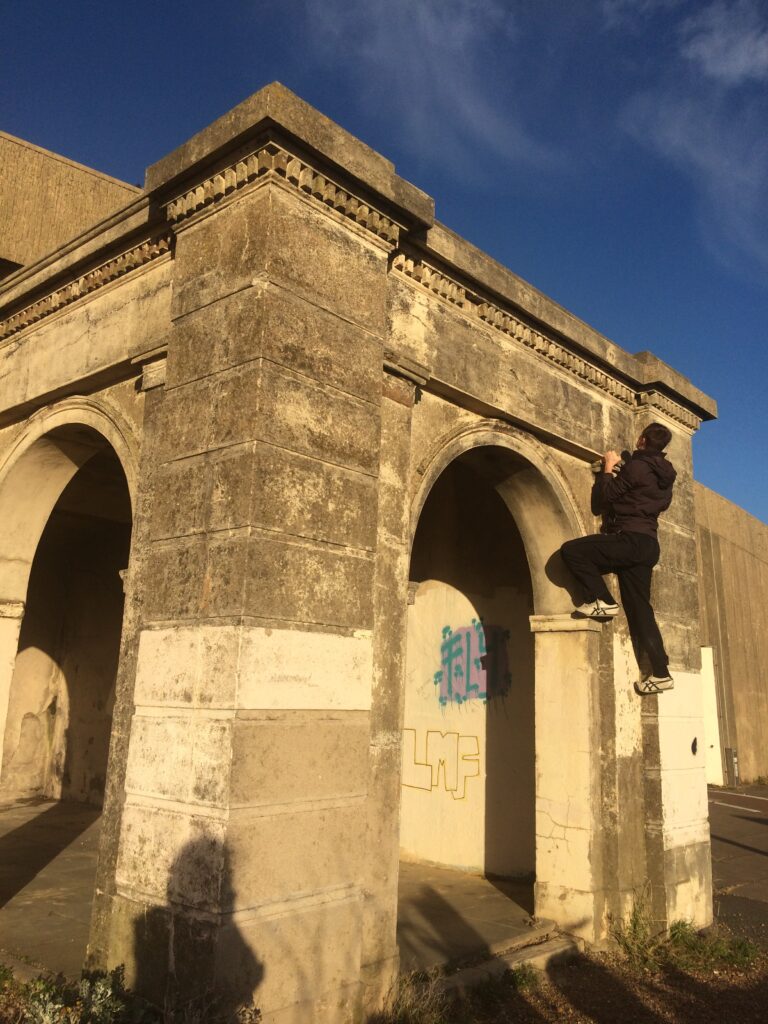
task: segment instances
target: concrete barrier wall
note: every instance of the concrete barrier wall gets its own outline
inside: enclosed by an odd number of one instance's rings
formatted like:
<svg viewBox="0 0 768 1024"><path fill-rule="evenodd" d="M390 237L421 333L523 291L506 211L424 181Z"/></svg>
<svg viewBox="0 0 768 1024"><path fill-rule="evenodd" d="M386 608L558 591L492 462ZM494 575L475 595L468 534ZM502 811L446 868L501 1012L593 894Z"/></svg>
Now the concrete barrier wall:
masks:
<svg viewBox="0 0 768 1024"><path fill-rule="evenodd" d="M28 265L126 205L142 192L140 188L118 180L0 131L0 183L4 201L0 209L0 265L5 261L6 272L12 271L15 265ZM46 216L39 216L43 207ZM0 278L4 267L0 266Z"/></svg>
<svg viewBox="0 0 768 1024"><path fill-rule="evenodd" d="M724 498L696 482L694 489L702 639L703 647L712 647L717 699L717 711L721 748L736 751L741 782L749 782L768 774L768 595L768 526ZM725 765L724 778L729 780L728 765Z"/></svg>

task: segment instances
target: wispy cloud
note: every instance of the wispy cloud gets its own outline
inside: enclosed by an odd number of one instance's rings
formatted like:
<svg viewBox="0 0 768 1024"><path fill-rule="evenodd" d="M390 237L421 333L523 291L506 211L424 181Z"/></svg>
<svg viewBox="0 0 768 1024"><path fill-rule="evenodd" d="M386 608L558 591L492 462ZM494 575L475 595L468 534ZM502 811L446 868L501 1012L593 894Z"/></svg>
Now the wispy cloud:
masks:
<svg viewBox="0 0 768 1024"><path fill-rule="evenodd" d="M768 266L768 92L758 84L768 76L768 22L751 0L736 0L730 4L717 0L680 23L676 58L654 87L633 97L624 108L623 124L633 137L676 167L692 184L702 237L714 256L729 267L753 276L756 265L763 279Z"/></svg>
<svg viewBox="0 0 768 1024"><path fill-rule="evenodd" d="M718 0L684 21L681 27L683 40L682 55L695 64L709 77L734 86L749 81L760 81L768 78L768 21L765 7L760 11L752 0L740 0L730 4Z"/></svg>
<svg viewBox="0 0 768 1024"><path fill-rule="evenodd" d="M517 166L539 167L552 161L550 146L535 137L525 124L521 93L513 91L515 50L519 42L517 22L506 0L343 0L304 0L317 56L327 62L346 66L354 87L381 108L390 112L410 148L425 157L440 154L469 168L476 147ZM499 52L499 41L505 44L508 63L503 75L488 68L488 61Z"/></svg>

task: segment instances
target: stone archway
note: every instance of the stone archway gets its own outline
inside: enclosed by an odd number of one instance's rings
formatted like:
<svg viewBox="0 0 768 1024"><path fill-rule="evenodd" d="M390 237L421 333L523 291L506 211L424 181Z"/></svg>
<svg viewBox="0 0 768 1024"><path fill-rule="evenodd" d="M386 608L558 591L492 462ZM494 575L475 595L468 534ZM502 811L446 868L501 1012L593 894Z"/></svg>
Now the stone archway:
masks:
<svg viewBox="0 0 768 1024"><path fill-rule="evenodd" d="M113 451L123 473L132 513L134 504L138 466L137 449L130 428L114 410L91 399L72 398L34 415L0 463L0 522L4 523L0 536L0 736L4 736L10 690L33 560L46 525L58 500L80 469L105 448ZM0 749L0 779L2 771L2 753Z"/></svg>
<svg viewBox="0 0 768 1024"><path fill-rule="evenodd" d="M130 552L136 466L131 436L118 417L104 412L95 401L75 399L35 416L0 465L0 513L5 527L0 544L0 708L2 751L0 794L4 807L0 843L7 868L0 900L0 936L25 954L40 958L34 931L41 932L33 904L40 884L56 891L56 923L63 935L49 962L58 970L78 970L84 958L97 855L98 822L105 789L124 609L123 580ZM51 943L55 926L43 938ZM26 935L25 922L34 930Z"/></svg>
<svg viewBox="0 0 768 1024"><path fill-rule="evenodd" d="M414 502L410 622L403 740L402 817L406 854L486 874L536 875L533 904L537 916L553 919L566 929L593 940L603 935L601 876L592 841L599 827L598 694L600 626L571 617L573 608L557 553L563 541L585 531L583 517L556 462L541 443L517 429L483 424L448 439L422 466L423 480ZM445 633L432 642L433 672L413 652L414 637L424 648L419 609L420 603L433 618L439 605ZM446 790L445 823L415 806L424 794L413 794L418 772ZM446 657L457 631L497 652L474 665ZM447 674L457 666L464 674L457 688L462 701L452 707ZM432 538L432 555L424 556L426 523L441 524L442 539ZM474 566L462 564L462 540L476 513L479 544L470 538L463 551ZM408 714L420 708L425 741L409 723ZM468 788L474 785L478 797L475 821L467 811ZM452 488L454 505L435 515L434 500L445 500ZM457 734L456 766L450 765L446 745ZM514 821L501 824L505 789ZM500 664L507 678L491 679L485 669L497 671ZM413 837L426 827L430 832L420 847ZM485 683L486 709L475 706ZM427 721L426 702L434 703L432 727ZM515 757L503 752L512 742L518 745ZM473 728L458 728L475 714ZM475 829L474 839L467 844L467 831ZM479 551L487 564L478 570ZM456 818L453 836L447 819ZM446 850L461 852L452 861ZM457 561L449 565L451 547Z"/></svg>

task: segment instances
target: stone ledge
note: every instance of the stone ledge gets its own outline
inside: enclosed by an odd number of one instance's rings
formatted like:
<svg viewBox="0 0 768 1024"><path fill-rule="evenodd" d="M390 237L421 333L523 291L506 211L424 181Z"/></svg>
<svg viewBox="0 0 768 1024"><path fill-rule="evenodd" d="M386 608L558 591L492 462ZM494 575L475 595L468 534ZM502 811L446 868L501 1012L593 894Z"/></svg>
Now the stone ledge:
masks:
<svg viewBox="0 0 768 1024"><path fill-rule="evenodd" d="M435 222L428 230L423 248L425 253L434 255L449 267L513 305L522 312L559 334L566 341L597 357L608 367L617 370L642 391L658 383L696 409L704 421L717 416L717 403L697 388L685 377L648 351L633 355L609 339L508 268L439 222Z"/></svg>
<svg viewBox="0 0 768 1024"><path fill-rule="evenodd" d="M537 633L584 632L601 632L603 624L594 620L586 618L575 618L568 613L553 615L531 615L529 619L531 632Z"/></svg>
<svg viewBox="0 0 768 1024"><path fill-rule="evenodd" d="M429 196L397 175L393 164L277 82L273 82L252 95L146 170L145 185L147 192L165 186L186 174L195 164L213 159L225 150L238 144L261 128L276 125L291 133L316 152L329 159L391 201L419 224L430 225L434 218L434 202Z"/></svg>

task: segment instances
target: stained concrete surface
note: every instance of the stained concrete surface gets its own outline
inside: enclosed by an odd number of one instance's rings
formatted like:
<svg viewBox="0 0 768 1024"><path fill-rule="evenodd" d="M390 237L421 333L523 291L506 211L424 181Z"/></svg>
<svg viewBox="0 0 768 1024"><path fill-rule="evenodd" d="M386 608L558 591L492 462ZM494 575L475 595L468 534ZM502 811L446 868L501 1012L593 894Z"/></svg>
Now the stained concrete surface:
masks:
<svg viewBox="0 0 768 1024"><path fill-rule="evenodd" d="M0 806L0 948L39 967L73 976L79 976L87 946L100 824L100 810L82 803L29 800Z"/></svg>
<svg viewBox="0 0 768 1024"><path fill-rule="evenodd" d="M717 920L727 925L737 934L768 945L768 786L746 786L737 791L710 787L709 798L715 916Z"/></svg>
<svg viewBox="0 0 768 1024"><path fill-rule="evenodd" d="M498 952L529 939L533 941L540 931L546 931L546 925L539 927L532 920L532 882L500 881L494 882L458 871L409 862L401 862L399 883L398 936L402 970L422 969Z"/></svg>

